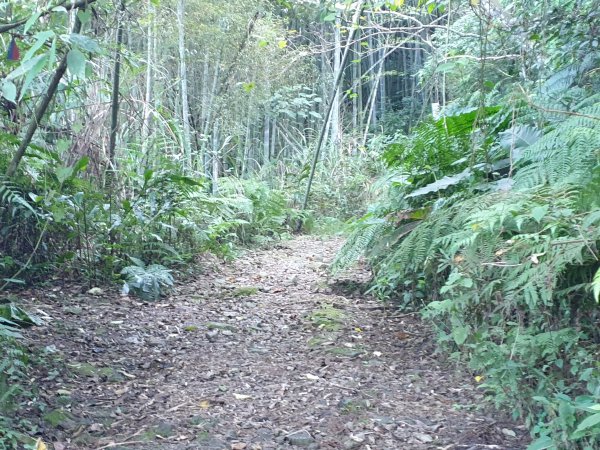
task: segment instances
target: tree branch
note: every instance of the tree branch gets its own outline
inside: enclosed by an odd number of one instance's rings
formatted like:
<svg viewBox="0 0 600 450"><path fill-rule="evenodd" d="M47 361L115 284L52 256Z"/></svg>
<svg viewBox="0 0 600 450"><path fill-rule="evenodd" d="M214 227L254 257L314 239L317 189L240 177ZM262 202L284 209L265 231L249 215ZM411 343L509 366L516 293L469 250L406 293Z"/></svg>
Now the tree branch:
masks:
<svg viewBox="0 0 600 450"><path fill-rule="evenodd" d="M56 7L60 6L64 7L68 11L74 9L78 9L86 6L97 1L98 0L79 0L65 5L66 1L67 0L63 0L58 4L44 10L42 12L39 17L43 17L50 14L51 14ZM25 18L9 24L0 24L0 33L5 33L9 31L25 24L30 18Z"/></svg>

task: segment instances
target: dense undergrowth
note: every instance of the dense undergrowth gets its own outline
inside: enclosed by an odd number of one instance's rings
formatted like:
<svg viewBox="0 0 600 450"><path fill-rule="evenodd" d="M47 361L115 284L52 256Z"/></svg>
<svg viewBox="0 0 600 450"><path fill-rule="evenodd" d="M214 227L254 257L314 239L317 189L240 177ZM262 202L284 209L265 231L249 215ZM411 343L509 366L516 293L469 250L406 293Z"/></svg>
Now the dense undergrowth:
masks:
<svg viewBox="0 0 600 450"><path fill-rule="evenodd" d="M434 324L440 347L467 364L491 401L527 423L534 438L530 448L592 449L600 446L600 297L600 106L598 66L599 55L585 39L577 51L572 52L562 23L563 35L556 35L552 41L553 68L545 79L531 85L529 94L515 82L498 81L486 95L465 95L449 105L439 119L426 118L408 135L399 132L383 156L389 168L379 201L359 220L334 264L336 270L344 269L364 254L374 270L371 292L382 299L422 311L423 317Z"/></svg>
<svg viewBox="0 0 600 450"><path fill-rule="evenodd" d="M18 405L34 396L25 382L28 353L21 350L16 325L29 326L37 318L19 307L19 291L24 288L73 282L87 287L121 285L124 291L147 301L155 301L166 294L177 279L183 279L202 263L202 255L207 252L229 260L249 246L268 245L287 238L296 232L299 222L307 232L339 232L342 218L346 218L360 207L356 200L364 191L360 177L339 183L337 191L326 191L321 177L315 184L314 210L301 211L298 206L302 173L279 181L259 176L250 178L224 177L220 179L218 193L212 193L206 178L184 174L165 159L142 171L131 167L126 176L113 181L115 186L112 192L87 174L87 157L70 166L62 165L61 158L37 155L24 159L24 170L18 179L0 179L0 255L0 294L0 347L3 351L0 366L0 448L22 445L23 436L14 429L36 434L34 425L18 421ZM341 192L350 189L356 190L355 201L349 206ZM340 218L324 216L325 211L339 211ZM5 169L5 159L0 161L0 173ZM356 160L357 167L365 162Z"/></svg>

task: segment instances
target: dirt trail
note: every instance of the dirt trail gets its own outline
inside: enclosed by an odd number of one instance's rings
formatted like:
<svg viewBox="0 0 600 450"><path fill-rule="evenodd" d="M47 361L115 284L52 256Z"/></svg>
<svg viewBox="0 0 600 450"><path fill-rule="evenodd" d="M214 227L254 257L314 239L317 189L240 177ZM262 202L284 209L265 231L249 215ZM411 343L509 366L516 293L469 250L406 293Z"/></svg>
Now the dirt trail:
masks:
<svg viewBox="0 0 600 450"><path fill-rule="evenodd" d="M78 449L143 449L258 450L295 448L396 450L403 449L523 449L524 430L494 413L475 409L482 402L473 377L462 374L435 354L429 331L415 316L385 312L376 301L343 294L327 278L326 269L341 241L302 237L268 250L251 252L231 264L215 264L203 274L178 287L169 298L157 303L144 303L107 292L98 296L58 290L32 293L34 306L50 318L49 326L27 330L29 346L47 351L46 363L38 368L39 399L49 406L41 413L35 405L22 414L39 423L42 437L57 450Z"/></svg>

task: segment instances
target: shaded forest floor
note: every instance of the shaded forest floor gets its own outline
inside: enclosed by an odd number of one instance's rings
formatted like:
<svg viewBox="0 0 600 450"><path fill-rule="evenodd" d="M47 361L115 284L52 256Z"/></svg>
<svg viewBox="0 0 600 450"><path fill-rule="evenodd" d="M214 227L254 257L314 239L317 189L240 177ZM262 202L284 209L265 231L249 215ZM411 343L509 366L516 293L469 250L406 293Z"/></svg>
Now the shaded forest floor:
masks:
<svg viewBox="0 0 600 450"><path fill-rule="evenodd" d="M166 300L148 304L109 291L93 297L74 288L30 291L31 309L46 318L48 325L26 330L27 345L44 353L43 364L37 364L32 380L39 385L38 398L49 406L41 412L35 403L21 415L39 424L45 441L56 450L79 449L145 449L258 450L295 448L396 450L401 449L523 449L527 440L524 429L489 410L480 410L481 396L472 375L462 373L436 353L429 328L415 316L383 310L378 302L350 292L368 275L358 270L346 280L329 280L326 269L341 241L304 236L267 250L250 252L233 263L204 262L205 272L178 286Z"/></svg>

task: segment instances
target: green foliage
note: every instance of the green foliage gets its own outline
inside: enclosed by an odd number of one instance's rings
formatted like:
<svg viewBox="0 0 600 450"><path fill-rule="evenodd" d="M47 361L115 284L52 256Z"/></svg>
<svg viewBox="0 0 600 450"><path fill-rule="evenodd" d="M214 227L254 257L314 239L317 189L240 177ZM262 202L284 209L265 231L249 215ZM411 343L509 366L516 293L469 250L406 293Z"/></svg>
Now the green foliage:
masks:
<svg viewBox="0 0 600 450"><path fill-rule="evenodd" d="M18 186L8 180L4 177L0 176L0 211L4 212L5 209L14 217L19 209L25 210L34 216L38 214L34 208L23 196Z"/></svg>
<svg viewBox="0 0 600 450"><path fill-rule="evenodd" d="M4 303L0 305L0 324L3 324L6 328L13 327L19 327L23 328L35 325L41 325L42 321L37 317L21 308L13 303ZM0 336L11 336L10 332L5 328L4 333L0 327ZM13 338L18 336L12 334Z"/></svg>
<svg viewBox="0 0 600 450"><path fill-rule="evenodd" d="M471 139L474 130L480 126L486 116L493 115L501 109L495 106L483 108L468 108L464 111L455 111L452 115L448 115L436 120L427 119L421 122L409 136L397 135L397 142L391 143L383 154L383 158L389 167L405 167L416 173L427 170L435 174L448 172L452 166L457 166L457 160L464 157L464 149L471 147Z"/></svg>
<svg viewBox="0 0 600 450"><path fill-rule="evenodd" d="M507 128L508 110L490 110L482 123L461 113L455 120L447 120L448 130L438 121L427 121L387 150L384 156L389 167L401 171L389 179L387 190L369 214L355 224L355 229L337 258L334 268L347 266L364 254L375 272L371 291L381 298L394 300L407 307L425 306L422 314L436 326L440 345L458 357L465 357L472 371L483 378L482 388L497 406L506 406L531 427L535 441L530 448L595 448L600 442L598 411L594 409L600 400L600 367L597 362L600 340L597 328L600 255L600 221L598 197L598 168L600 164L600 104L597 97L590 95L565 114L551 114L543 123L515 122ZM521 117L532 117L529 108L518 106ZM572 89L572 76L561 89ZM557 83L556 77L542 86L546 86ZM424 209L419 218L412 213Z"/></svg>
<svg viewBox="0 0 600 450"><path fill-rule="evenodd" d="M357 222L356 229L351 233L343 246L337 254L332 264L332 271L335 272L348 268L364 255L368 254L374 243L382 239L383 234L388 230L389 226L384 220L372 220L368 214Z"/></svg>
<svg viewBox="0 0 600 450"><path fill-rule="evenodd" d="M19 411L21 404L29 395L27 387L26 370L28 362L28 357L26 353L12 336L2 333L4 327L10 325L0 321L0 350L2 356L0 360L0 449L14 449L21 448L24 436L15 429L31 428L31 424L23 418L19 418Z"/></svg>
<svg viewBox="0 0 600 450"><path fill-rule="evenodd" d="M515 183L517 188L529 188L534 186L550 184L555 185L559 183L584 185L590 182L593 172L589 170L596 165L600 156L600 134L598 130L600 118L600 102L590 106L578 109L577 114L562 121L534 143L525 149L520 161L521 167L515 176Z"/></svg>
<svg viewBox="0 0 600 450"><path fill-rule="evenodd" d="M232 178L222 180L219 199L232 207L237 222L232 230L235 234L236 240L244 244L259 243L265 243L271 240L281 238L284 234L292 232L297 220L306 218L305 214L298 211L289 206L290 201L284 191L271 188L265 182L257 180L240 180Z"/></svg>
<svg viewBox="0 0 600 450"><path fill-rule="evenodd" d="M121 275L125 278L125 282L123 286L123 292L126 293L132 292L144 300L150 300L155 301L169 288L173 285L174 281L171 271L162 265L154 264L146 266L140 261L135 261L137 265L127 266L121 270Z"/></svg>

